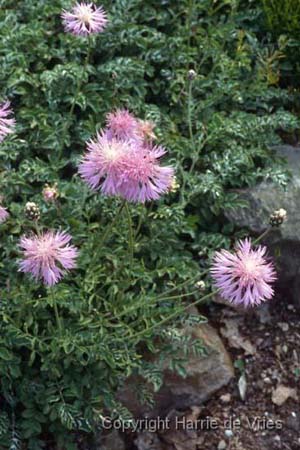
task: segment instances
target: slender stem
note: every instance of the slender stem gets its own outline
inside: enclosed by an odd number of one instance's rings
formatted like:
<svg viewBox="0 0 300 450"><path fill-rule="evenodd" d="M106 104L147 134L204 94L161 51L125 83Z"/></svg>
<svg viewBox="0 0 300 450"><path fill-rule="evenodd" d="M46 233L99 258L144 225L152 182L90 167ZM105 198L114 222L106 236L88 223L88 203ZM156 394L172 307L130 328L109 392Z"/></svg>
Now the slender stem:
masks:
<svg viewBox="0 0 300 450"><path fill-rule="evenodd" d="M191 283L197 280L198 278L203 276L209 273L209 269L208 269L203 272L199 273L195 276L172 288L164 292L157 297L159 299L167 294L169 294Z"/></svg>
<svg viewBox="0 0 300 450"><path fill-rule="evenodd" d="M123 209L124 209L126 202L125 200L124 200L119 208L112 221L112 222L107 225L103 234L101 238L97 244L97 248L101 248L105 242L107 240L108 236L113 229L119 218ZM90 262L90 267L92 266L95 261L96 252L94 255L91 259Z"/></svg>
<svg viewBox="0 0 300 450"><path fill-rule="evenodd" d="M83 68L83 73L82 71L83 76L81 76L77 79L77 83L75 92L69 112L67 120L65 122L62 133L62 138L60 147L58 153L58 159L60 159L62 155L64 147L65 138L68 131L72 122L72 116L73 116L76 103L79 94L82 86L83 81L83 77L87 70L87 67L89 62L91 51L91 41L89 36L88 39L88 48Z"/></svg>
<svg viewBox="0 0 300 450"><path fill-rule="evenodd" d="M41 231L37 220L35 220L33 221L34 227L34 228L38 236L40 237L41 233Z"/></svg>
<svg viewBox="0 0 300 450"><path fill-rule="evenodd" d="M102 237L98 244L99 247L103 245L105 242L109 234L113 229L123 210L126 204L126 201L124 200L121 205L119 209L116 214L111 223L108 224Z"/></svg>
<svg viewBox="0 0 300 450"><path fill-rule="evenodd" d="M129 247L130 266L132 266L134 255L134 239L133 232L132 221L130 212L129 207L127 201L125 204L125 209L127 218L128 226Z"/></svg>
<svg viewBox="0 0 300 450"><path fill-rule="evenodd" d="M180 313L181 314L193 306L195 306L200 303L208 299L214 295L219 291L215 290L201 298L192 303L188 304L183 308L179 311L176 311L165 318L161 320L161 321L142 331L132 336L131 337L135 338L140 337L146 334L150 331L154 330L154 329L163 325L173 318L177 317Z"/></svg>
<svg viewBox="0 0 300 450"><path fill-rule="evenodd" d="M193 172L197 159L196 147L194 135L193 130L192 112L193 94L193 80L188 80L188 88L187 109L187 119L189 132L189 136L192 146L192 162L191 166L189 170L189 175ZM181 192L182 192L182 202L184 199L184 192L186 185L187 178L188 177L184 176L183 184Z"/></svg>
<svg viewBox="0 0 300 450"><path fill-rule="evenodd" d="M269 228L263 232L260 236L253 241L253 245L255 245L259 243L262 239L268 235L271 230L271 228Z"/></svg>
<svg viewBox="0 0 300 450"><path fill-rule="evenodd" d="M55 315L57 325L59 332L60 335L62 335L63 328L61 320L59 315L56 298L54 294L54 290L52 288L50 291L52 299L52 303Z"/></svg>

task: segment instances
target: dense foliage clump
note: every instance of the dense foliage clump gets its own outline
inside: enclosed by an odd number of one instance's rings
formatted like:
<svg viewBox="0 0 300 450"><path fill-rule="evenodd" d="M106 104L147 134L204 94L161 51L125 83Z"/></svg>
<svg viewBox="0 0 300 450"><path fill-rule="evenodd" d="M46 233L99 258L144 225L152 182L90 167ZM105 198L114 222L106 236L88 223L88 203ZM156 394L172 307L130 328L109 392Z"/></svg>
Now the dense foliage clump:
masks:
<svg viewBox="0 0 300 450"><path fill-rule="evenodd" d="M75 431L91 433L99 426L104 411L123 417L129 413L118 402L115 394L129 374L138 373L159 390L162 366L155 367L142 358L146 351L155 352L160 349L161 360L172 355L171 368L183 374L182 358L190 352L203 352L201 343L192 341L180 332L181 325L202 320L186 312L184 299L197 303L200 293L195 283L206 269L210 255L217 247L229 247L236 229L224 219L224 209L235 207L239 201L234 189L270 178L285 186L286 176L271 147L281 142L278 131L289 133L298 128L298 120L289 112L294 93L279 88L282 51L261 39L259 23L263 23L263 12L249 1L137 0L102 1L110 22L100 36L78 37L64 33L60 13L71 5L65 0L42 1L38 0L18 1L2 0L0 13L1 29L0 71L1 97L11 99L17 122L16 134L0 144L1 192L11 217L1 226L0 383L0 439L2 448L19 449L23 443L31 450L41 449L48 443L68 450L76 448ZM88 139L104 126L106 114L117 108L126 108L138 117L154 122L157 141L168 149L168 164L176 167L178 187L153 204L123 206L120 200L95 194L80 180L77 169ZM80 251L78 269L53 288L47 288L18 272L19 236L33 229L35 222L24 216L26 202L34 202L39 208L38 228L68 230ZM55 189L55 201L45 201L45 184ZM138 386L141 401L149 400L146 392ZM60 318L59 323L53 311L56 304Z"/></svg>

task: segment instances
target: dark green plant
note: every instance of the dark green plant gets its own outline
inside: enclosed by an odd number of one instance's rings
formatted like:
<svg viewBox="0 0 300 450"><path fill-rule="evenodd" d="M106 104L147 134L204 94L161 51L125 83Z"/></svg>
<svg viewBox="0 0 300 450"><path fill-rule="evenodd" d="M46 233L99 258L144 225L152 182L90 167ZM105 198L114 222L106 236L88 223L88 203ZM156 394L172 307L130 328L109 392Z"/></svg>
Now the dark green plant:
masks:
<svg viewBox="0 0 300 450"><path fill-rule="evenodd" d="M300 33L300 4L298 0L262 0L262 2L267 19L268 25L272 33L279 35L280 34L287 33L295 37L299 37Z"/></svg>
<svg viewBox="0 0 300 450"><path fill-rule="evenodd" d="M161 358L173 356L170 365L182 373L181 360L177 360L178 348L202 354L203 346L181 334L183 324L203 320L186 313L186 305L200 300L200 294L194 283L207 268L210 256L216 248L229 247L237 229L224 219L224 209L235 207L239 201L234 189L255 183L263 179L272 179L284 186L287 179L279 161L275 160L272 146L281 143L277 130L289 133L298 128L298 120L288 111L294 96L270 81L277 70L277 60L268 61L270 56L256 29L256 17L248 1L136 0L102 1L112 23L106 32L90 41L65 34L62 29L60 14L71 2L59 0L49 2L4 0L0 2L1 41L0 60L0 83L2 96L12 99L17 121L17 134L0 145L1 170L0 186L11 215L9 220L1 226L0 383L0 448L20 449L23 444L31 450L51 447L76 450L76 433L92 433L101 423L101 418L107 411L120 417L128 417L128 411L119 403L115 394L129 374L138 373L159 389L162 373L143 359L145 352L161 352ZM129 206L134 238L133 245L128 246L128 217L124 208L116 219L121 202L117 199L106 199L89 191L77 176L77 166L87 140L104 125L106 113L117 107L126 107L138 116L155 122L158 140L169 149L169 162L176 165L180 188L160 201L146 206ZM58 329L53 310L53 297L49 290L17 272L19 234L31 230L31 223L24 218L23 211L27 200L40 206L42 227L69 230L81 252L78 270L54 288L63 330ZM43 202L42 191L46 183L57 186L60 198L53 204ZM187 73L193 68L197 76L191 80ZM245 2L249 9L249 17L245 12Z"/></svg>

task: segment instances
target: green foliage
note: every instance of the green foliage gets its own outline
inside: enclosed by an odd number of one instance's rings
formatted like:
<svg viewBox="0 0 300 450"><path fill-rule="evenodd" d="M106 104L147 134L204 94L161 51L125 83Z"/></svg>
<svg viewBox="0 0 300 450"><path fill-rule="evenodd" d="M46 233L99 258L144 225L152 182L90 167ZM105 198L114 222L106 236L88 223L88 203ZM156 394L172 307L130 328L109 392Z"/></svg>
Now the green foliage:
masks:
<svg viewBox="0 0 300 450"><path fill-rule="evenodd" d="M267 17L268 26L272 32L277 34L286 33L290 33L295 36L299 37L300 31L300 4L298 0L262 0L263 5L265 13Z"/></svg>
<svg viewBox="0 0 300 450"><path fill-rule="evenodd" d="M224 209L235 207L240 202L234 189L255 183L263 179L272 179L284 186L287 178L280 162L275 160L272 146L281 142L277 131L292 132L299 127L298 120L288 111L294 95L278 88L276 79L280 55L261 42L256 25L262 12L251 8L250 1L131 0L103 1L111 22L106 32L90 40L90 60L84 65L88 49L87 40L63 33L60 16L61 9L69 7L71 2L60 0L47 2L2 0L0 14L1 27L0 74L1 96L11 98L17 121L17 133L0 145L0 187L11 215L1 227L0 382L1 380L0 448L38 450L52 444L67 450L76 449L76 432L93 433L107 412L125 418L129 413L115 395L130 374L139 374L157 390L161 384L162 358L170 360L170 368L184 375L183 357L189 353L202 354L204 345L181 334L182 325L196 323L198 319L184 311L185 304L199 299L201 294L193 285L201 269L207 269L210 255L216 248L229 247L235 232L234 226L224 221ZM133 262L128 247L128 224L124 209L112 226L121 202L117 199L107 199L89 191L77 176L77 165L85 147L85 141L104 125L106 113L117 107L127 107L138 116L155 122L158 141L169 149L169 162L176 166L180 189L154 204L129 207L135 233ZM41 227L69 230L80 253L78 269L50 291L17 272L19 235L32 229L32 224L24 219L23 211L26 201L35 201L41 208ZM41 193L45 183L56 183L61 196L56 204L45 204ZM161 354L161 361L154 367L143 357L148 352ZM60 334L53 310L54 302L58 303L63 330ZM191 83L186 74L192 67L198 74ZM142 400L151 402L150 396L141 389ZM103 242L106 228L111 232Z"/></svg>

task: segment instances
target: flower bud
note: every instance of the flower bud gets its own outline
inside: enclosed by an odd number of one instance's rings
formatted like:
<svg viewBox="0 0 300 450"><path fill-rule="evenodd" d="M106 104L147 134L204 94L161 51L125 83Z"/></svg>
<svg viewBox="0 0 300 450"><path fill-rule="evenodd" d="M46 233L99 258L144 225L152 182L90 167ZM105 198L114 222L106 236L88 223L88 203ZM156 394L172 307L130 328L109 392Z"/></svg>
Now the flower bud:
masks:
<svg viewBox="0 0 300 450"><path fill-rule="evenodd" d="M285 222L287 217L287 213L285 209L281 208L281 209L274 211L270 216L269 222L272 227L277 227L283 224L283 222Z"/></svg>
<svg viewBox="0 0 300 450"><path fill-rule="evenodd" d="M201 291L204 291L206 287L206 285L204 281L202 280L201 280L197 282L195 286Z"/></svg>
<svg viewBox="0 0 300 450"><path fill-rule="evenodd" d="M57 184L54 184L52 187L47 184L46 184L43 190L43 197L45 201L49 203L52 202L53 202L58 198L59 194L57 187Z"/></svg>
<svg viewBox="0 0 300 450"><path fill-rule="evenodd" d="M33 202L27 202L24 209L25 215L29 220L38 221L40 217L40 210L37 204Z"/></svg>
<svg viewBox="0 0 300 450"><path fill-rule="evenodd" d="M191 81L195 79L197 75L196 71L192 69L188 71L188 79Z"/></svg>
<svg viewBox="0 0 300 450"><path fill-rule="evenodd" d="M154 132L155 125L152 121L146 120L139 120L138 125L138 130L140 134L144 139L149 140L155 140L156 138L156 136Z"/></svg>
<svg viewBox="0 0 300 450"><path fill-rule="evenodd" d="M174 176L171 184L169 190L169 192L173 193L177 192L180 187L180 185L177 181L176 176Z"/></svg>

